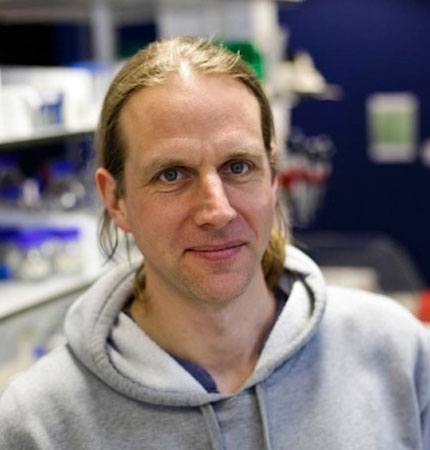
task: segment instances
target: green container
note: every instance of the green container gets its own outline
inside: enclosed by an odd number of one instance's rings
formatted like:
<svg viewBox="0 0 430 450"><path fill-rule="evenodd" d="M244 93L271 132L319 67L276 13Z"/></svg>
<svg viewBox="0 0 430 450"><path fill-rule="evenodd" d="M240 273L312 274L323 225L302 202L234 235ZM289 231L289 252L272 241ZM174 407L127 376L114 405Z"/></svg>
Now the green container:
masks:
<svg viewBox="0 0 430 450"><path fill-rule="evenodd" d="M242 58L252 69L259 80L264 80L266 75L265 68L264 60L262 55L255 47L251 42L245 41L217 41L218 44L237 54L238 53Z"/></svg>
<svg viewBox="0 0 430 450"><path fill-rule="evenodd" d="M251 42L245 41L215 41L215 43L227 49L236 54L239 54L244 61L250 66L259 80L263 81L266 74L264 60L262 55ZM147 46L151 42L136 42L132 43L129 43L125 46L121 46L118 50L118 56L121 58L128 58L134 55L138 51Z"/></svg>

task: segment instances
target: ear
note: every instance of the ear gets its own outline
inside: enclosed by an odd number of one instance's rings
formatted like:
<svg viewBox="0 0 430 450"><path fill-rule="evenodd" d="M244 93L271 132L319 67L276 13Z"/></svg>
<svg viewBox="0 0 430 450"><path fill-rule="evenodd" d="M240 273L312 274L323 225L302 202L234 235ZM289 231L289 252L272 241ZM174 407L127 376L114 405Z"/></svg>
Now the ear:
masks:
<svg viewBox="0 0 430 450"><path fill-rule="evenodd" d="M115 225L125 232L129 232L130 228L128 220L127 209L123 198L118 196L118 191L117 182L110 172L104 168L98 168L95 175L95 178L98 190L102 198L106 208Z"/></svg>

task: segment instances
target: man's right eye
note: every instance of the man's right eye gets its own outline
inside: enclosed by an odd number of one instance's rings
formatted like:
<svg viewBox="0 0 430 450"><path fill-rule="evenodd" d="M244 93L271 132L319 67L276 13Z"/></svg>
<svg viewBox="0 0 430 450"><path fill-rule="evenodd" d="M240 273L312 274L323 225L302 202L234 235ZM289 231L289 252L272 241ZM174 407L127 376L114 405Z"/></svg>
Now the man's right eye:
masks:
<svg viewBox="0 0 430 450"><path fill-rule="evenodd" d="M169 168L160 173L159 177L158 177L160 181L170 183L177 181L180 178L181 174L180 170L176 168Z"/></svg>

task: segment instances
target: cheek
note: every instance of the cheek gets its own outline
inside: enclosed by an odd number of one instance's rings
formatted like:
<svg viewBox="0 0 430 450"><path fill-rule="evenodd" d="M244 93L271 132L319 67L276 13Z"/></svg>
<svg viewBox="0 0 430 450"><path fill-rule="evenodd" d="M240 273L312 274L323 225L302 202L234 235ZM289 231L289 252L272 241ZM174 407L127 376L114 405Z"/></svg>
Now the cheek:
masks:
<svg viewBox="0 0 430 450"><path fill-rule="evenodd" d="M235 193L232 199L234 198L235 209L242 215L251 227L264 233L266 228L271 229L275 207L276 199L270 186L260 186L260 189L254 190L247 192L241 192Z"/></svg>
<svg viewBox="0 0 430 450"><path fill-rule="evenodd" d="M147 245L156 246L164 242L169 241L176 242L182 229L181 224L184 220L184 209L176 202L172 202L161 199L153 199L141 195L130 199L129 208L131 215L131 224L136 240L142 245Z"/></svg>

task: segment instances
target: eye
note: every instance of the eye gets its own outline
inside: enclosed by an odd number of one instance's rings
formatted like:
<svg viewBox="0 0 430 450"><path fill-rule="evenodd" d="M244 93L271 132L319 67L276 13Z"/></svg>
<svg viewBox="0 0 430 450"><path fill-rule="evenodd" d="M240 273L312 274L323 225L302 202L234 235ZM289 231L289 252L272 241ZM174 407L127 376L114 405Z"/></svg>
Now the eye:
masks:
<svg viewBox="0 0 430 450"><path fill-rule="evenodd" d="M236 161L229 163L227 166L227 171L232 174L237 175L241 175L247 173L250 169L250 164L244 161Z"/></svg>
<svg viewBox="0 0 430 450"><path fill-rule="evenodd" d="M181 177L181 173L179 169L173 167L167 169L160 173L158 179L163 182L172 183L176 181Z"/></svg>

